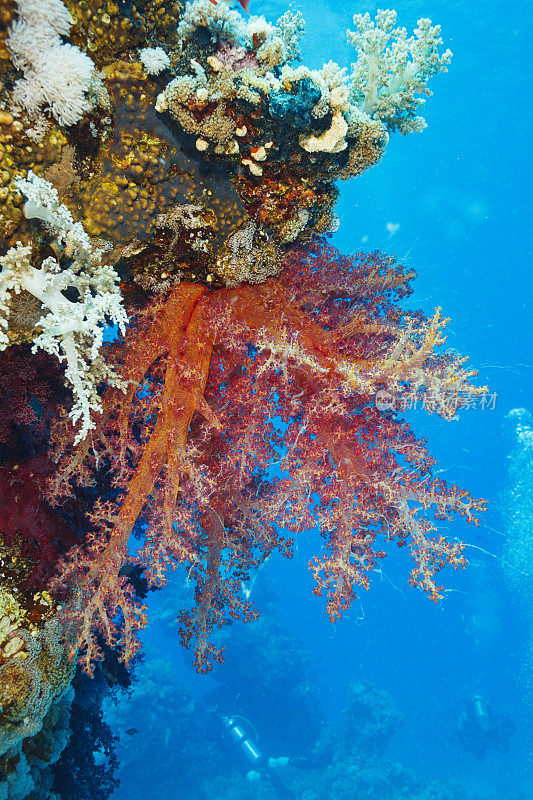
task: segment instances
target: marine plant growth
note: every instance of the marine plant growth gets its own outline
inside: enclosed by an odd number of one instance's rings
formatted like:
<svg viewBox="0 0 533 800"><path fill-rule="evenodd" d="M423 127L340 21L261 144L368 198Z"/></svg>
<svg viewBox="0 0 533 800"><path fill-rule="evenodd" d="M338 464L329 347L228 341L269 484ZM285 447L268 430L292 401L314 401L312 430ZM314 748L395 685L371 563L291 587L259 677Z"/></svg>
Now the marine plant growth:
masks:
<svg viewBox="0 0 533 800"><path fill-rule="evenodd" d="M290 557L293 537L318 526L324 542L309 568L335 622L369 581L390 543L409 548L414 562L409 581L437 601L443 592L436 575L446 566L464 567L463 544L440 535L437 522L459 515L474 523L483 503L433 475L434 461L400 414L402 398L419 397L427 411L451 420L466 397L485 390L473 388L462 357L444 349L446 320L438 308L432 317L404 308L413 274L379 252L345 257L327 243L335 227L336 181L356 176L382 159L390 134L421 131L426 123L418 113L429 93L428 80L447 68L452 53L441 50L440 28L423 18L410 37L391 10L356 16L348 37L356 51L351 73L331 61L318 71L297 64L304 20L288 11L274 24L212 0L119 6L90 0L20 0L2 17L0 143L3 160L0 223L5 240L0 277L0 346L30 367L38 358L51 383L27 389L22 417L46 463L33 496L46 489L50 538L65 545L46 550L56 573L43 587L55 597L68 651L90 672L104 645L119 646L127 663L138 650L137 632L147 621L130 576L134 564L153 586L164 585L168 568L183 568L195 587L195 605L179 613L182 642L194 648L196 667L203 672L222 656L211 634L234 619L257 615L241 588L275 549ZM53 519L74 526L75 544L55 535ZM10 446L8 468L17 469L22 457ZM103 344L109 324L116 325L117 340ZM137 553L130 552L132 533L143 538ZM68 392L56 389L59 364ZM14 438L5 419L2 442Z"/></svg>

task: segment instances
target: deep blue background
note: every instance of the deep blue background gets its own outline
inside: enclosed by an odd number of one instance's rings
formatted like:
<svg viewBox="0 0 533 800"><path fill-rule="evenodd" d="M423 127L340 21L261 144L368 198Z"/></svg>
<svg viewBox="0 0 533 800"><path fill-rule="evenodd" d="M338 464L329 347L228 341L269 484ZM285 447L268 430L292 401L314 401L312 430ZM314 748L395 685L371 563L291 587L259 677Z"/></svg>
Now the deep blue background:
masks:
<svg viewBox="0 0 533 800"><path fill-rule="evenodd" d="M338 211L342 224L333 241L345 253L377 249L392 253L419 273L409 305L430 314L438 304L450 318L448 345L471 356L471 365L480 370L479 381L498 393L495 410L462 412L459 421L448 423L416 413L411 420L416 433L429 438L429 449L437 458L445 479L488 499L489 509L479 530L459 523L451 531L477 547L466 550L471 566L463 573L445 572L444 581L451 590L438 607L407 585L408 564L402 553L393 551L359 605L335 628L327 620L321 600L311 595L312 581L306 567L308 558L321 544L315 533L299 542L298 553L291 562L271 561L263 577L274 579L284 622L312 655L313 687L321 697L321 714L334 718L344 704L349 683L368 679L391 693L406 718L401 733L391 744L390 753L426 777L448 776L460 780L479 796L508 798L514 788L533 799L533 783L527 759L531 749L531 710L523 661L530 635L520 603L507 584L499 559L506 531L502 493L506 486L511 437L503 422L508 410L520 406L532 408L531 307L531 147L527 116L531 104L530 45L532 15L529 2L403 0L395 5L400 23L411 31L420 15L442 24L444 43L455 52L449 73L433 79L434 95L423 110L429 127L421 134L393 135L382 163L351 183L342 185ZM331 59L348 65L355 55L344 39L354 12L375 12L383 3L306 0L290 5L301 10L307 22L303 62L314 68ZM514 721L518 729L507 755L493 753L481 764L449 741L464 697L477 691ZM182 679L197 696L215 685L216 675L207 679L194 675L187 666L187 658L157 624L144 636L149 656L170 660L176 681ZM252 0L251 11L273 21L287 8L282 2ZM129 768L117 797L132 797L136 774ZM172 730L172 715L164 722Z"/></svg>

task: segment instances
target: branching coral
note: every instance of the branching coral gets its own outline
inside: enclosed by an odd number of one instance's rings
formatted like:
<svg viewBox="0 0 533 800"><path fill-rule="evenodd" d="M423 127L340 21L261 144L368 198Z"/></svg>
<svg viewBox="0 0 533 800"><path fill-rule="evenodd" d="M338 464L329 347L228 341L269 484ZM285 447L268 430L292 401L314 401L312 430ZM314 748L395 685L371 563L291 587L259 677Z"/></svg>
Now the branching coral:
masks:
<svg viewBox="0 0 533 800"><path fill-rule="evenodd" d="M241 15L235 10L230 8L227 4L222 2L214 4L207 0L195 0L187 3L184 14L178 27L178 34L182 48L186 41L191 39L197 28L206 28L211 34L214 39L219 38L234 43L240 43L245 29Z"/></svg>
<svg viewBox="0 0 533 800"><path fill-rule="evenodd" d="M66 550L78 541L74 529L80 530L83 511L71 515L68 523L45 500L48 479L53 472L53 464L42 455L24 460L22 465L7 465L0 468L0 554L3 586L14 592L37 623L52 607L45 603L44 609L38 594L47 586L57 567L57 563Z"/></svg>
<svg viewBox="0 0 533 800"><path fill-rule="evenodd" d="M51 421L56 415L58 406L66 400L67 391L63 388L61 369L53 357L43 351L32 353L28 345L13 345L0 353L0 462L13 458L19 461L23 458L34 455L46 447Z"/></svg>
<svg viewBox="0 0 533 800"><path fill-rule="evenodd" d="M416 116L416 112L431 93L427 86L428 79L442 71L446 71L453 55L449 49L439 55L439 48L442 43L440 36L440 26L432 26L430 19L420 19L413 35L408 39L405 28L396 28L396 11L386 10L377 12L375 21L371 20L369 14L356 14L353 19L358 31L348 31L348 39L357 48L358 56L351 75L350 98L366 114L385 123L390 130L398 130L403 134L421 130L426 126L423 117Z"/></svg>
<svg viewBox="0 0 533 800"><path fill-rule="evenodd" d="M443 342L440 315L428 321L395 310L391 302L406 293L408 276L391 261L376 254L346 260L322 243L310 252L293 254L280 277L259 285L207 293L203 286L178 284L163 304L159 303L140 314L124 347L118 353L129 388L125 397L110 389L103 398L104 410L94 435L66 458L53 494L73 490L72 479L85 483L103 458L125 491L119 509L101 505L93 515L98 531L91 553L72 552L63 569L63 581L78 583L77 612L71 613L86 668L97 653L91 631L95 626L113 640L117 636L110 620L119 607L126 622L126 638L135 653L134 631L145 619L124 588L120 570L126 558L126 543L140 514L150 521L139 557L152 583L161 584L168 565L186 564L196 583L196 610L182 614L182 635L186 645L196 640L198 668L205 669L219 653L208 639L209 631L238 615L248 618L253 611L240 595L239 584L275 547L288 554L292 543L280 537L278 526L296 533L314 527L316 512L328 553L312 563L318 593L327 592L330 618L338 619L384 554L378 540L409 544L415 564L410 581L436 599L441 595L434 576L444 565L463 566L462 545L434 536L435 527L425 513L432 510L437 519L448 519L458 512L472 522L483 504L431 477L432 460L404 422L376 407L375 394L385 386L400 397L431 388L438 399L429 409L449 418L445 392L483 391L470 388L460 357L435 352ZM281 448L283 477L275 480L266 469ZM281 417L286 427L283 437L273 426L274 417Z"/></svg>
<svg viewBox="0 0 533 800"><path fill-rule="evenodd" d="M19 179L18 187L28 198L24 209L27 219L39 219L47 226L54 238L58 257L69 264L63 267L56 257L50 256L43 260L38 268L32 267L32 246L19 243L10 249L0 261L2 268L0 275L0 327L0 347L4 348L10 343L9 326L13 297L24 291L38 299L42 312L35 318L35 327L42 332L34 338L34 348L40 348L53 355L66 364L66 377L74 392L73 422L81 422L78 438L83 438L92 426L91 412L99 412L101 405L97 390L99 382L106 381L121 386L113 369L105 361L100 353L106 321L112 318L124 332L127 319L117 288L117 275L111 268L100 263L103 250L94 250L80 223L75 223L68 209L59 203L57 193L47 181L31 174L28 179ZM66 292L75 289L78 300L68 299Z"/></svg>

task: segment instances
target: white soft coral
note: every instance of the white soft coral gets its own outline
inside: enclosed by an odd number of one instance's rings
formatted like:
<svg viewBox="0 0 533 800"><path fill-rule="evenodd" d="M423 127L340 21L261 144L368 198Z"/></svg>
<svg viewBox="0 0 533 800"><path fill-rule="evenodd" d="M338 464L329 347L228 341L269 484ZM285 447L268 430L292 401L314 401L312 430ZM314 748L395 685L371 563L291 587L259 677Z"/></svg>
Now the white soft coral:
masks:
<svg viewBox="0 0 533 800"><path fill-rule="evenodd" d="M407 37L406 28L396 28L396 11L380 10L373 21L368 14L356 14L353 19L358 31L348 31L348 40L357 48L358 58L351 77L350 98L364 113L375 119L382 120L390 130L399 130L402 134L423 130L426 121L420 116L416 116L416 112L432 92L426 87L428 79L442 71L446 71L452 56L450 49L439 54L439 47L443 44L440 35L440 26L432 26L430 19L420 19L412 37Z"/></svg>
<svg viewBox="0 0 533 800"><path fill-rule="evenodd" d="M152 48L148 47L140 50L140 58L146 72L150 75L157 75L166 69L170 67L170 60L168 56L161 47Z"/></svg>
<svg viewBox="0 0 533 800"><path fill-rule="evenodd" d="M80 423L76 441L83 439L94 425L91 414L101 412L101 403L97 388L101 381L124 389L122 382L103 358L100 352L107 320L113 320L124 334L127 318L118 289L118 277L112 268L100 263L102 250L94 250L80 222L74 222L69 210L59 202L57 192L50 183L30 173L27 179L18 179L17 184L20 191L28 197L25 207L26 217L40 219L52 235L56 249L68 262L68 266L63 266L53 257L46 258L38 268L31 265L32 247L20 243L10 249L0 260L0 349L5 349L10 342L7 334L12 296L25 290L38 299L42 307L42 314L37 324L40 333L34 340L34 348L40 348L52 354L65 364L65 377L73 389L74 401L71 416L74 424ZM79 299L71 300L66 297L65 291L76 289Z"/></svg>
<svg viewBox="0 0 533 800"><path fill-rule="evenodd" d="M46 107L61 125L72 125L79 121L84 112L92 108L90 93L97 75L94 64L90 58L76 47L62 42L61 37L67 37L72 22L69 12L60 0L17 0L18 19L10 26L6 42L14 65L23 71L24 76L16 81L13 94L14 103L23 108L31 115L35 115Z"/></svg>

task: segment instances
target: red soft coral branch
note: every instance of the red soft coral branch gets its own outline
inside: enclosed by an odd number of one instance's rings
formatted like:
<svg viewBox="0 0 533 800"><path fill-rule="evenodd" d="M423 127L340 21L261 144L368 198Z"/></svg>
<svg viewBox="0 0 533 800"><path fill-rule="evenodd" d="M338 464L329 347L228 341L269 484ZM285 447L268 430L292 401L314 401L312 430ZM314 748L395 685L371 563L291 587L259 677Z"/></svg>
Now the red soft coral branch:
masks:
<svg viewBox="0 0 533 800"><path fill-rule="evenodd" d="M114 541L111 545L104 533L94 533L90 536L85 552L78 548L72 548L62 566L61 577L52 582L51 590L61 590L65 585L70 587L72 597L62 614L68 651L71 657L77 657L86 672L92 674L94 661L103 657L97 634L110 646L120 645L122 657L127 666L140 647L136 632L146 625L145 606L139 604L135 599L134 589L120 571L127 558L127 552ZM104 505L91 515L95 524L99 514L106 519L114 512Z"/></svg>
<svg viewBox="0 0 533 800"><path fill-rule="evenodd" d="M104 411L93 438L65 457L55 488L101 476L104 462L122 493L117 509L105 505L98 511L100 529L108 532L83 553L73 554L63 567L63 583L76 579L75 646L85 648L85 665L95 655L94 626L110 641L116 641L115 614L124 616L128 654L135 652L134 633L144 619L121 575L128 539L138 517L143 513L148 524L139 558L151 583L162 585L167 568L185 564L196 587L196 607L180 616L184 644L196 643L196 666L203 671L221 654L208 637L212 630L239 616L248 619L255 613L241 593L241 585L275 548L290 556L292 542L283 531L293 534L319 526L327 547L311 564L319 593L327 592L330 618L339 618L385 554L383 545L392 540L409 545L416 564L410 579L436 599L441 593L433 577L446 565L463 566L462 545L432 536L435 526L427 515L446 520L458 513L473 521L483 504L431 477L432 459L395 412L377 409L374 393L384 386L398 395L431 391L435 403L428 409L448 418L447 392L481 392L470 387L462 359L449 353L440 354L444 321L438 310L432 319L399 310L394 303L408 293L409 276L389 258L374 254L347 259L325 246L289 256L283 275L259 285L208 292L205 287L186 283L176 286L167 297L137 314L126 342L114 351L129 387L125 395L110 390L103 396Z"/></svg>

